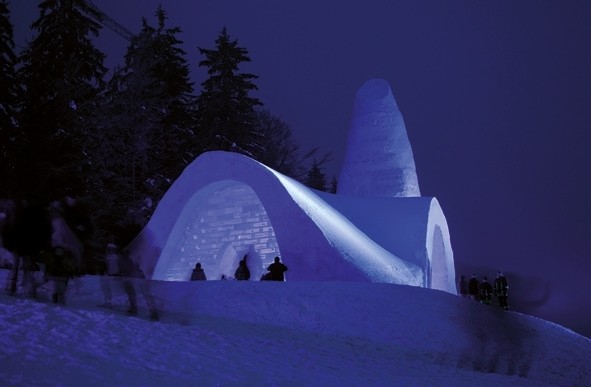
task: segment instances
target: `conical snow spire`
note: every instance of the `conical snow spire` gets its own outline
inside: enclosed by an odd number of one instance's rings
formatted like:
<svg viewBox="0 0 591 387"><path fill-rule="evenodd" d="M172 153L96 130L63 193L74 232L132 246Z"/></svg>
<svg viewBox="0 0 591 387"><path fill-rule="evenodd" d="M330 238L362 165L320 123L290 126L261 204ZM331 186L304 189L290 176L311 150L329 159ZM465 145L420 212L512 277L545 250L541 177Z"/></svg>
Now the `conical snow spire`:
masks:
<svg viewBox="0 0 591 387"><path fill-rule="evenodd" d="M386 197L418 197L420 193L412 149L408 138L403 118L387 81L380 79L373 79L368 81L358 90L354 103L346 153L344 162L338 182L338 194L369 197L373 196Z"/></svg>

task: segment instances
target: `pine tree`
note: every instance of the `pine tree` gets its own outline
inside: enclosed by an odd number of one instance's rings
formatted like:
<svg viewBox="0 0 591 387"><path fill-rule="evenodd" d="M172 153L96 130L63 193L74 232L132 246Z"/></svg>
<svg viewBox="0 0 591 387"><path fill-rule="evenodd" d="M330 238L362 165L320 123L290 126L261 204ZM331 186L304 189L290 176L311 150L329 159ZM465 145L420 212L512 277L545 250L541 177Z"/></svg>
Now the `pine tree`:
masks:
<svg viewBox="0 0 591 387"><path fill-rule="evenodd" d="M18 154L17 150L18 140L20 138L17 113L17 101L22 90L21 89L16 78L16 73L15 69L17 58L14 52L13 27L9 19L10 14L6 0L0 0L0 86L0 131L0 182L0 197L9 197L14 195L14 188L13 183L15 179L14 162Z"/></svg>
<svg viewBox="0 0 591 387"><path fill-rule="evenodd" d="M159 27L152 32L154 36L152 47L155 57L154 63L149 70L151 75L159 81L162 117L160 123L160 132L159 139L153 144L151 157L159 174L170 182L178 177L180 173L196 156L196 146L192 131L195 113L194 109L195 99L193 95L193 87L190 81L189 67L185 57L186 53L179 47L183 42L176 37L182 30L178 27L165 29L166 14L160 5L156 12Z"/></svg>
<svg viewBox="0 0 591 387"><path fill-rule="evenodd" d="M19 72L25 91L22 107L21 123L24 133L24 150L17 167L21 187L25 192L46 193L55 196L62 196L67 193L80 195L86 192L86 171L88 160L85 153L86 130L85 121L90 113L88 103L92 101L101 86L106 69L103 65L104 55L92 44L92 36L97 36L101 26L95 21L100 15L83 0L45 0L39 5L40 16L31 26L38 34L28 45L21 57L22 66Z"/></svg>
<svg viewBox="0 0 591 387"><path fill-rule="evenodd" d="M199 116L198 128L203 150L222 150L238 152L256 158L261 151L260 136L256 129L256 116L255 107L263 104L258 99L250 96L250 92L259 88L252 82L259 77L252 74L239 72L240 63L250 62L247 49L238 46L238 40L232 40L224 27L215 42L215 49L209 49L199 48L200 53L207 58L199 62L199 66L206 67L209 77L201 84L202 90L197 102L198 118Z"/></svg>
<svg viewBox="0 0 591 387"><path fill-rule="evenodd" d="M182 42L176 38L180 28L165 29L166 13L160 6L156 12L158 25L155 29L143 18L141 31L131 42L125 57L125 66L114 74L101 98L100 109L101 120L97 122L92 155L95 172L94 185L98 201L102 203L99 222L105 227L116 224L126 227L132 225L143 227L152 213L157 203L173 181L193 158L194 146L190 130L194 125L191 107L194 103L187 62L184 57L185 53L178 47Z"/></svg>
<svg viewBox="0 0 591 387"><path fill-rule="evenodd" d="M260 143L262 149L257 160L267 166L288 176L294 177L302 174L304 170L299 152L300 148L293 137L291 127L278 117L274 116L266 109L257 109L257 116L256 123L258 131L261 135Z"/></svg>
<svg viewBox="0 0 591 387"><path fill-rule="evenodd" d="M337 177L333 176L329 190L326 192L329 192L335 194L337 193L338 183Z"/></svg>
<svg viewBox="0 0 591 387"><path fill-rule="evenodd" d="M256 160L280 172L297 180L305 182L307 178L309 170L306 165L310 160L314 159L318 168L321 168L324 164L330 160L330 154L324 154L320 158L316 158L319 148L315 147L303 153L296 141L289 125L281 119L272 115L267 109L257 109L256 127L260 137L260 151Z"/></svg>
<svg viewBox="0 0 591 387"><path fill-rule="evenodd" d="M315 189L322 191L326 191L326 180L325 175L322 171L321 166L315 159L308 173L307 179L305 184L309 187Z"/></svg>

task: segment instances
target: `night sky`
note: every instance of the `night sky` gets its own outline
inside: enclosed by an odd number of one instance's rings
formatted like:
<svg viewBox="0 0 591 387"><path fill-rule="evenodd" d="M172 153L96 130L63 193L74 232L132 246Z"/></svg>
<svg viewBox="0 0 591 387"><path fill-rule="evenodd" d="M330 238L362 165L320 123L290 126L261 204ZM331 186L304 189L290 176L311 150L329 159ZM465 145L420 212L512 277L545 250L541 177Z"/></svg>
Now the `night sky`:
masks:
<svg viewBox="0 0 591 387"><path fill-rule="evenodd" d="M334 156L326 171L329 180L341 170L354 94L370 77L388 80L405 120L414 153L422 196L436 196L447 216L458 274L494 275L499 268L509 276L515 308L552 320L591 337L591 293L587 289L591 275L591 1L554 1L525 0L465 1L396 1L374 0L345 2L204 0L192 2L167 0L93 0L96 5L133 32L138 32L142 15L155 25L154 12L160 2L169 15L168 27L180 26L197 92L206 72L196 65L200 59L197 47L214 48L214 42L222 27L248 51L253 62L241 69L259 75L257 96L271 112L289 123L303 148L318 147ZM18 46L31 37L28 26L38 16L36 0L12 1L11 12ZM107 66L122 64L127 42L105 27L96 45L108 55Z"/></svg>

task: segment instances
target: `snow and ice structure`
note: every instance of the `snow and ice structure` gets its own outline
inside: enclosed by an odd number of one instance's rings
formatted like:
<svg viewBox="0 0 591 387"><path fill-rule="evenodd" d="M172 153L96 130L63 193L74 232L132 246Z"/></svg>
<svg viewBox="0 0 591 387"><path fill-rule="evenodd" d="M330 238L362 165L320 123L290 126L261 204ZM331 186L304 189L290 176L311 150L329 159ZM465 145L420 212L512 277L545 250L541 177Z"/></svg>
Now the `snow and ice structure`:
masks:
<svg viewBox="0 0 591 387"><path fill-rule="evenodd" d="M337 194L330 194L309 189L300 183L254 160L240 154L217 151L203 154L187 167L161 200L147 226L130 246L132 258L140 263L148 277L159 280L187 281L196 262L200 262L209 279L231 277L243 257L247 256L252 279L259 279L277 255L289 268L286 278L291 281L362 281L414 285L456 293L454 263L447 223L437 200L431 197L421 197L411 148L401 114L387 82L382 80L370 80L363 85L356 97L346 159Z"/></svg>
<svg viewBox="0 0 591 387"><path fill-rule="evenodd" d="M452 252L445 218L436 199L424 197L404 198L368 198L329 194L313 190L243 155L228 152L216 151L203 154L191 163L165 194L145 228L129 247L132 259L136 260L148 278L177 281L188 280L192 269L197 261L201 263L209 279L219 279L222 274L232 276L239 260L246 254L253 280L258 280L276 255L290 268L285 277L289 281L348 281L394 283L433 288L455 293L455 278Z"/></svg>
<svg viewBox="0 0 591 387"><path fill-rule="evenodd" d="M387 81L380 79L370 79L358 91L355 98L349 133L347 150L338 183L338 193L357 196L418 197L420 193L414 158L403 118Z"/></svg>

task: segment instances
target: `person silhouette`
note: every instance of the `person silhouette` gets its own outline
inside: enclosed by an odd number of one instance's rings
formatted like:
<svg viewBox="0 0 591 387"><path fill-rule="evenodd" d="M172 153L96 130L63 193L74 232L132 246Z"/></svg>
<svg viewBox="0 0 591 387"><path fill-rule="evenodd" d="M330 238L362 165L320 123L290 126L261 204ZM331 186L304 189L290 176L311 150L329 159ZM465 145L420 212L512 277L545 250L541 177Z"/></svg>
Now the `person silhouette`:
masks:
<svg viewBox="0 0 591 387"><path fill-rule="evenodd" d="M460 296L464 297L468 297L468 284L466 280L464 275L461 275L460 278L459 284L459 288Z"/></svg>
<svg viewBox="0 0 591 387"><path fill-rule="evenodd" d="M479 282L476 276L476 274L472 274L472 276L468 282L468 293L471 299L477 301L479 301Z"/></svg>
<svg viewBox="0 0 591 387"><path fill-rule="evenodd" d="M205 273L202 267L201 268L201 263L197 262L194 269L193 270L191 276L191 281L202 280L207 280Z"/></svg>
<svg viewBox="0 0 591 387"><path fill-rule="evenodd" d="M247 256L246 254L240 262L238 267L235 272L234 276L236 280L249 280L250 278L250 271L247 266L246 259L247 261Z"/></svg>
<svg viewBox="0 0 591 387"><path fill-rule="evenodd" d="M269 279L273 281L285 281L284 274L288 269L287 266L280 262L280 258L279 257L275 257L274 259L274 263L268 266L267 270L269 271L270 277Z"/></svg>
<svg viewBox="0 0 591 387"><path fill-rule="evenodd" d="M496 278L494 284L494 291L498 298L499 306L504 310L509 310L508 299L508 283L506 278L500 270L499 270Z"/></svg>
<svg viewBox="0 0 591 387"><path fill-rule="evenodd" d="M493 294L493 287L488 281L487 277L483 277L481 282L480 285L480 299L481 303L488 305L491 303Z"/></svg>

